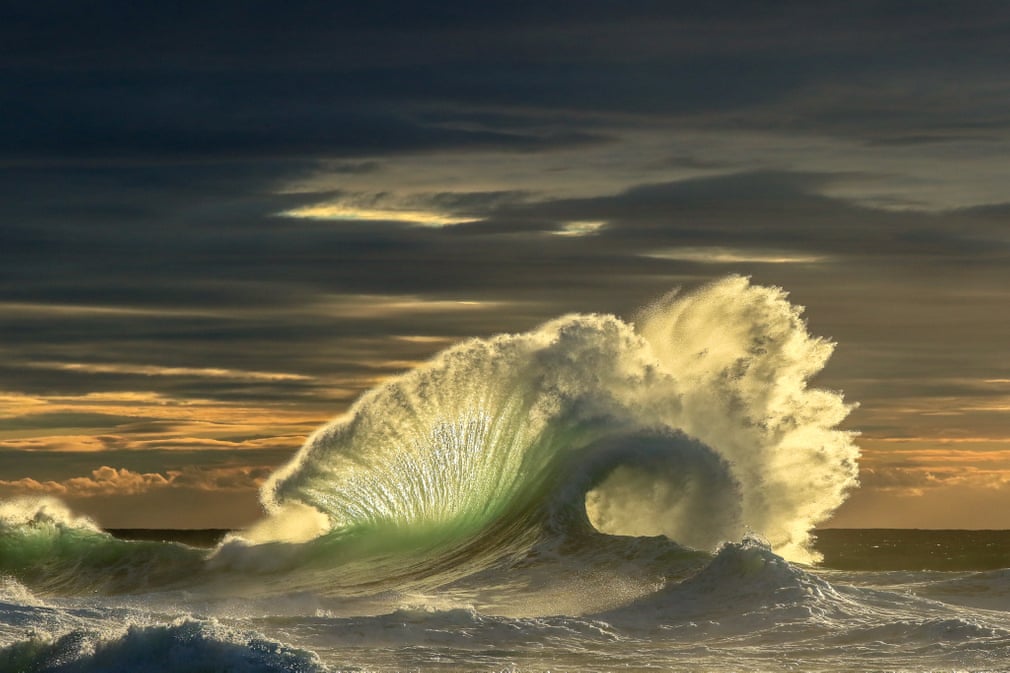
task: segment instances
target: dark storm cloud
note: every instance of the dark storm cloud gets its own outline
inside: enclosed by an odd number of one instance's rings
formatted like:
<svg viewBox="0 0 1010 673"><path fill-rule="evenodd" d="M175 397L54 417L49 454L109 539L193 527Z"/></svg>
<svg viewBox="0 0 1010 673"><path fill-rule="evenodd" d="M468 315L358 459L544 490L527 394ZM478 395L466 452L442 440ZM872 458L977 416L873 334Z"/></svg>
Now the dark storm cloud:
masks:
<svg viewBox="0 0 1010 673"><path fill-rule="evenodd" d="M980 401L994 394L984 379L1010 378L1002 353L1010 336L1005 300L1010 211L998 187L925 212L867 207L918 197L889 187L973 186L952 161L969 156L998 172L1010 124L1010 89L1005 85L1010 8L1005 2L886 2L810 3L518 0L511 2L63 2L18 0L0 8L0 394L10 394L12 410L0 409L0 428L19 450L0 452L0 479L86 479L107 466L119 477L279 463L289 455L305 425L280 430L226 419L243 410L339 412L361 391L462 337L521 330L566 311L614 311L630 318L642 304L670 290L736 271L788 289L811 310L812 331L838 339L834 379L870 409L900 395L906 408L942 412L944 395ZM441 228L403 220L324 220L290 216L300 208L345 202L447 215L464 222ZM61 429L90 434L96 454L53 452ZM887 410L867 417L867 427L920 434ZM244 442L260 432L285 436L274 446L213 450L216 443ZM187 417L186 400L224 403L211 420ZM104 414L101 404L130 390L148 395L131 417L128 400ZM148 412L166 399L181 406L178 414L153 419ZM98 395L87 411L74 411L75 398ZM933 174L904 174L899 159Z"/></svg>
<svg viewBox="0 0 1010 673"><path fill-rule="evenodd" d="M113 336L126 325L130 335L171 340L233 341L242 337L246 325L256 325L266 339L312 328L290 315L285 325L270 323L271 317L239 313L314 304L323 293L452 295L463 286L473 298L503 298L519 290L549 288L566 277L585 282L603 261L612 277L682 271L687 267L642 256L678 246L770 249L872 259L896 256L908 261L1002 260L1007 251L1005 206L936 213L879 211L823 195L822 189L847 176L777 173L742 173L729 176L639 186L614 195L533 202L521 192L434 194L425 200L433 207L475 219L473 223L441 228L423 228L400 222L333 221L280 217L278 213L299 203L312 203L317 196L231 192L213 182L181 193L170 184L162 188L132 187L128 177L116 186L79 178L94 189L64 201L60 214L47 213L43 203L33 221L30 202L16 214L26 223L3 229L0 259L8 279L0 300L122 308L128 312L76 315L66 334L86 339L102 333ZM9 333L26 341L37 341L46 316L27 311ZM571 221L601 221L607 224L593 235L555 236ZM137 203L138 210L106 211L118 201Z"/></svg>
<svg viewBox="0 0 1010 673"><path fill-rule="evenodd" d="M617 4L604 0L587 0L576 5L560 0L473 3L459 0L435 4L398 1L359 3L304 1L281 6L271 2L183 2L164 5L113 1L85 7L73 2L7 2L2 15L7 55L13 64L70 67L109 65L117 68L194 66L199 67L294 65L320 67L346 65L330 56L357 56L355 63L444 62L464 55L502 61L511 57L502 47L525 44L530 49L511 58L517 61L561 48L566 56L576 47L583 57L620 45L634 56L677 53L740 52L771 44L809 50L818 43L825 52L858 44L887 47L894 53L916 53L911 37L931 40L931 46L962 46L973 40L978 52L994 55L1010 13L1003 2L982 0L956 7L944 2L860 0L842 5L787 2L770 5L740 0L711 4L633 0ZM655 40L650 26L669 39ZM40 41L48 47L46 54L39 50Z"/></svg>
<svg viewBox="0 0 1010 673"><path fill-rule="evenodd" d="M104 157L122 159L262 158L354 156L412 152L424 150L497 148L527 151L599 141L603 138L575 130L462 128L464 118L450 110L422 117L406 109L391 109L391 104L420 97L428 73L361 72L352 74L272 73L109 74L47 73L29 72L6 75L0 103L6 111L0 129L0 152L12 159ZM411 86L398 86L394 81L404 79ZM389 89L375 92L378 82Z"/></svg>
<svg viewBox="0 0 1010 673"><path fill-rule="evenodd" d="M986 85L1001 79L1010 11L1004 3L982 2L954 7L948 3L859 2L836 6L731 2L705 9L694 3L635 2L379 3L105 3L86 5L68 2L8 3L0 15L0 41L4 50L0 152L7 158L192 158L372 156L437 149L497 148L540 151L607 138L594 115L653 115L707 124L763 127L830 128L885 143L900 131L900 138L928 137L938 129L1006 127L1006 92ZM976 101L970 116L953 102L968 94Z"/></svg>
<svg viewBox="0 0 1010 673"><path fill-rule="evenodd" d="M911 211L882 211L824 195L823 190L852 177L845 175L754 172L717 177L638 186L614 195L507 205L490 212L490 222L478 222L438 232L447 237L466 231L475 235L492 229L496 218L523 223L544 231L558 231L566 221L602 221L608 223L595 234L581 237L545 239L542 245L548 255L611 255L609 268L632 274L645 263L639 256L680 246L789 251L815 253L841 262L861 264L885 257L890 263L961 262L968 258L979 264L1003 260L1010 251L1010 239L1004 231L1009 216L1005 205L934 213ZM626 265L622 269L620 257L625 257ZM509 240L500 242L507 249Z"/></svg>

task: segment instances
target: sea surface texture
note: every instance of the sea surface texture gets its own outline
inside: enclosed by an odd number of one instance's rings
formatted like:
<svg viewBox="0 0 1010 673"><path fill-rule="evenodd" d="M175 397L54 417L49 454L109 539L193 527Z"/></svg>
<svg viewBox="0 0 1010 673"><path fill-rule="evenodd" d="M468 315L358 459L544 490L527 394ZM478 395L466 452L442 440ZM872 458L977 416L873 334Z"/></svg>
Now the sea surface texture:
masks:
<svg viewBox="0 0 1010 673"><path fill-rule="evenodd" d="M814 531L858 484L858 450L852 433L837 428L851 409L838 393L807 386L831 354L833 344L808 334L804 320L782 291L732 276L688 295L669 294L631 322L604 315L567 315L529 332L466 341L363 396L348 413L321 429L263 487L264 518L253 527L224 536L123 531L114 536L52 499L0 501L0 673L423 671L909 671L1010 669L1010 575L1005 531Z"/></svg>

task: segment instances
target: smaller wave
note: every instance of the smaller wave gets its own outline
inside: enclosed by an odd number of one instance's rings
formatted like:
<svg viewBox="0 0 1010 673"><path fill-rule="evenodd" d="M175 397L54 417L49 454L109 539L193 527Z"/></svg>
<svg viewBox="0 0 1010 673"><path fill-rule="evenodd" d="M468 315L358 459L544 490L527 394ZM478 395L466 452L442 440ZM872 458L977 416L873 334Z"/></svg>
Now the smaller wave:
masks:
<svg viewBox="0 0 1010 673"><path fill-rule="evenodd" d="M314 653L298 649L253 633L234 631L215 622L184 619L169 625L135 626L114 635L81 629L71 631L55 639L35 637L0 650L0 671L30 671L34 673L134 673L138 671L158 671L164 673L192 673L196 671L226 671L236 673L321 673L325 668Z"/></svg>
<svg viewBox="0 0 1010 673"><path fill-rule="evenodd" d="M809 623L812 617L816 620L846 616L853 602L832 584L794 565L772 552L767 542L753 536L746 536L740 543L725 543L711 561L701 571L687 579L621 608L597 615L606 621L633 628L637 626L652 629L656 624L710 620L721 623L728 628L748 631L775 630L791 622Z"/></svg>
<svg viewBox="0 0 1010 673"><path fill-rule="evenodd" d="M36 594L85 594L97 591L104 593L120 593L148 589L192 576L202 568L204 552L173 543L139 542L119 540L98 528L94 522L73 512L56 498L46 497L0 501L0 576L12 577Z"/></svg>
<svg viewBox="0 0 1010 673"><path fill-rule="evenodd" d="M6 532L12 529L27 527L85 531L95 533L102 533L100 529L90 518L78 514L69 509L64 503L54 497L28 497L0 501L0 533Z"/></svg>

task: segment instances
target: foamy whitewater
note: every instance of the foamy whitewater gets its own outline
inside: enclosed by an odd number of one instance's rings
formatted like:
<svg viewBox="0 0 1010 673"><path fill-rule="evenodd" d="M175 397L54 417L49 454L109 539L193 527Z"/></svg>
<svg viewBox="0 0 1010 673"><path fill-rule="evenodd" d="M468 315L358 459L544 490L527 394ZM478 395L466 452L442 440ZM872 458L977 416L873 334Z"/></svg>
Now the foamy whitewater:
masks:
<svg viewBox="0 0 1010 673"><path fill-rule="evenodd" d="M319 430L263 487L264 520L227 538L215 549L116 539L53 499L0 501L0 673L159 671L598 671L631 670L728 671L1010 670L1010 572L833 570L820 566L811 533L856 488L858 451L851 433L836 428L851 410L839 393L807 387L832 354L832 343L809 335L799 311L778 288L758 287L735 275L688 294L671 293L632 322L605 315L566 315L530 332L466 341L363 396L346 415Z"/></svg>

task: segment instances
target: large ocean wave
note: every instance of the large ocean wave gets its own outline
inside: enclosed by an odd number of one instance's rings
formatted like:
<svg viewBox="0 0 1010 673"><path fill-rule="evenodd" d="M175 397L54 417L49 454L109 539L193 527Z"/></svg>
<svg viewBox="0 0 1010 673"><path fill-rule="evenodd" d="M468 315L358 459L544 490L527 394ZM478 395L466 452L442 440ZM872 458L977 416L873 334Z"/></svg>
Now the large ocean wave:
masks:
<svg viewBox="0 0 1010 673"><path fill-rule="evenodd" d="M778 555L799 562L815 561L809 531L836 508L856 482L858 450L850 433L836 428L851 409L837 393L807 386L832 353L832 343L809 335L799 310L780 289L753 285L735 275L687 294L670 293L631 322L607 315L569 315L528 332L464 341L361 397L348 413L314 433L290 463L275 472L261 492L267 515L250 529L232 534L210 557L182 545L120 542L51 500L10 502L0 512L4 553L0 569L46 591L131 591L180 582L210 581L232 571L275 574L300 571L299 586L435 581L447 582L532 556L605 555L607 549L626 559L636 537L664 536L654 559L688 547L707 552L750 531L762 535ZM339 581L327 571L340 566Z"/></svg>
<svg viewBox="0 0 1010 673"><path fill-rule="evenodd" d="M839 393L808 387L808 380L823 368L834 345L808 334L800 309L789 303L782 289L754 286L735 275L687 294L672 293L645 310L635 324L607 315L568 315L529 332L465 341L360 398L347 415L317 431L289 465L277 471L263 489L263 502L271 516L245 536L252 541L296 539L318 535L411 537L453 543L482 537L484 547L497 547L500 540L486 538L488 530L505 531L524 540L574 532L589 525L610 535L664 535L686 546L708 550L749 530L762 534L786 559L813 561L809 530L836 509L856 482L858 450L850 433L836 428L851 410Z"/></svg>

